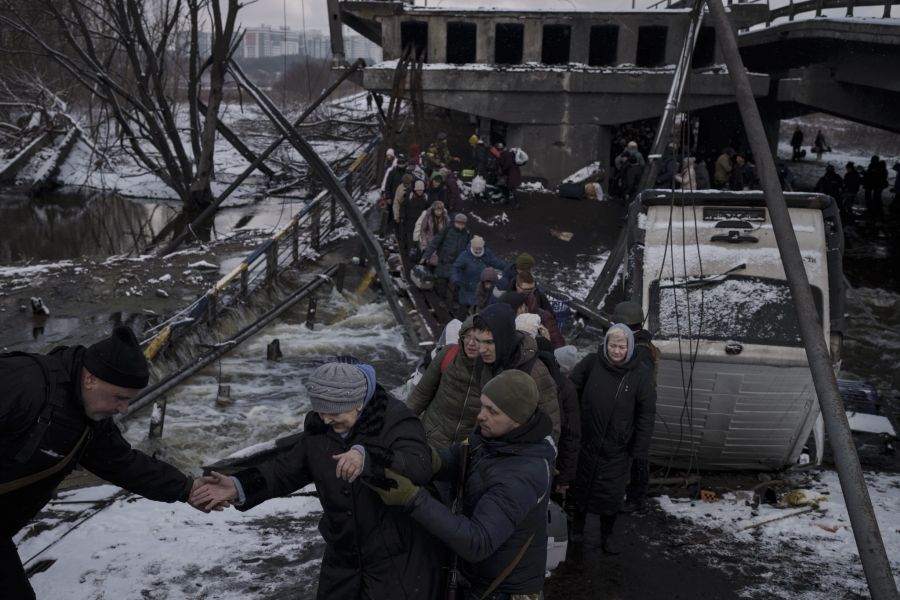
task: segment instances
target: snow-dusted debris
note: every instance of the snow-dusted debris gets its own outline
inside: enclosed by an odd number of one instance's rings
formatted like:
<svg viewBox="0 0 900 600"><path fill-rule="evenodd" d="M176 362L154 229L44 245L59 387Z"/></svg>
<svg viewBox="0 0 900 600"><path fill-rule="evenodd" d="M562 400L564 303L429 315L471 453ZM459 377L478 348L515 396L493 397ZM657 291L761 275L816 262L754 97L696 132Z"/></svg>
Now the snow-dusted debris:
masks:
<svg viewBox="0 0 900 600"><path fill-rule="evenodd" d="M689 522L709 533L702 546L711 547L720 542L733 548L736 541L745 550L742 561L772 565L772 556L782 557L783 568L772 574L768 582L746 591L741 597L758 598L848 598L859 594L867 596L867 589L837 474L832 471L823 471L803 492L806 500L818 504L818 509L810 506L781 508L761 503L755 510L751 505L749 491L727 493L717 502L677 500L664 496L658 499L660 507L667 512ZM895 573L900 572L900 506L897 502L900 474L866 473L866 479L889 559ZM813 569L818 578L813 584L820 588L822 595L795 595L796 583L791 581L794 572ZM685 548L700 550L700 544Z"/></svg>

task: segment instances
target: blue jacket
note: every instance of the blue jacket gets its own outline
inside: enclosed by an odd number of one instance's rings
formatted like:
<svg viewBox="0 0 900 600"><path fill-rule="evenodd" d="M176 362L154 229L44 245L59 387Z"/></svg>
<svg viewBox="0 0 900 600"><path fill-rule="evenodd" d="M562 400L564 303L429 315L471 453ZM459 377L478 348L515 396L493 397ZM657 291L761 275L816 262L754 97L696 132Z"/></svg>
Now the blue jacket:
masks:
<svg viewBox="0 0 900 600"><path fill-rule="evenodd" d="M469 438L469 458L461 514L453 514L450 509L424 491L417 494L411 514L414 519L457 554L463 562L462 571L476 591L483 592L513 560L528 542L528 548L516 566L494 591L510 594L531 594L543 590L547 544L547 507L556 452L550 436L551 419L538 409L531 419L503 437L494 439L481 438L477 429ZM449 448L439 450L443 465L435 478L452 478L458 474L463 445L456 443Z"/></svg>
<svg viewBox="0 0 900 600"><path fill-rule="evenodd" d="M439 262L435 270L435 276L449 280L451 276L453 263L459 255L465 251L472 236L471 232L466 228L459 230L451 223L436 236L432 240L428 247L423 254L423 259L428 260L434 252L438 252Z"/></svg>
<svg viewBox="0 0 900 600"><path fill-rule="evenodd" d="M458 302L463 305L477 305L476 293L482 271L487 267L492 267L502 271L506 269L506 265L492 254L486 247L481 257L477 257L471 252L471 248L467 248L455 259L451 272L450 281L459 285Z"/></svg>

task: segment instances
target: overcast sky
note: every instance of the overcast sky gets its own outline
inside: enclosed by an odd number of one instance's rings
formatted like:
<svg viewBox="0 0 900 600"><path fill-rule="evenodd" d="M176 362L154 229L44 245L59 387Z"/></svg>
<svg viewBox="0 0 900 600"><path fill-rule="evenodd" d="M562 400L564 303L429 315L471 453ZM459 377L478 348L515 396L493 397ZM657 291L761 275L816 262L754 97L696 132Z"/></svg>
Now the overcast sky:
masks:
<svg viewBox="0 0 900 600"><path fill-rule="evenodd" d="M279 27L286 23L290 29L304 30L303 18L305 14L305 26L307 30L318 29L323 30L327 29L327 15L326 0L259 0L243 8L240 13L241 19L245 27L255 27L261 25ZM551 9L555 7L561 10L576 7L600 11L611 11L631 8L633 1L638 9L647 8L658 0L492 0L488 2L484 0L428 0L427 6L476 8L480 6L511 8L534 8ZM856 8L855 15L860 16L880 16L883 9L880 7ZM761 0L773 9L788 4L789 0ZM825 11L835 16L843 16L844 9ZM416 5L425 5L425 0L416 0Z"/></svg>
<svg viewBox="0 0 900 600"><path fill-rule="evenodd" d="M240 15L245 26L270 25L277 28L285 22L292 29L303 30L303 16L305 11L306 29L327 29L327 17L326 0L257 0L257 2L242 9ZM427 6L476 8L482 6L509 8L540 8L547 9L557 7L562 11L574 6L591 7L598 11L630 9L633 0L492 0L488 2L482 0L428 0ZM635 0L637 8L646 7L652 4L657 0ZM424 0L416 0L416 5L425 5Z"/></svg>

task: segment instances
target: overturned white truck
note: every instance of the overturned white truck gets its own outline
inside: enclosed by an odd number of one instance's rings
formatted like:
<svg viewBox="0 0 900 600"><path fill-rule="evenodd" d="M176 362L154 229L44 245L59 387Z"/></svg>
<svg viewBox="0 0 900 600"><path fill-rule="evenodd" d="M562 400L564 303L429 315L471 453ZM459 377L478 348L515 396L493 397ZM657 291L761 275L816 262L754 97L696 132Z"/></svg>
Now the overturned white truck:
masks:
<svg viewBox="0 0 900 600"><path fill-rule="evenodd" d="M644 307L645 323L661 353L657 376L658 403L651 452L652 462L680 469L777 469L797 463L820 413L790 293L762 192L744 192L647 190L640 195L630 215L627 292ZM832 362L839 369L844 311L844 281L842 271L843 237L837 207L832 198L818 194L786 193L786 199L826 339L830 340ZM820 418L815 442L817 458L821 460L822 429Z"/></svg>

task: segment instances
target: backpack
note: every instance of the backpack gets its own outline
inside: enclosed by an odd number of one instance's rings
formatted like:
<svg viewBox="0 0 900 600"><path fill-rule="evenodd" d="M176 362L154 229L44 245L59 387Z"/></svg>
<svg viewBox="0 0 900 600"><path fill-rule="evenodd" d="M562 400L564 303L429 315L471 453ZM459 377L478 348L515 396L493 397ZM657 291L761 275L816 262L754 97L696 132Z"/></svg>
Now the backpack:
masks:
<svg viewBox="0 0 900 600"><path fill-rule="evenodd" d="M53 413L57 407L53 401L56 387L56 377L52 375L53 367L48 357L40 354L16 351L0 354L0 360L7 358L27 357L36 362L42 373L44 380L44 399L42 403L35 403L30 406L27 422L31 423L26 441L18 450L15 457L16 462L24 464L30 459L40 443L52 419Z"/></svg>
<svg viewBox="0 0 900 600"><path fill-rule="evenodd" d="M442 360L440 364L440 372L442 376L457 355L459 351L459 344L453 344L448 351Z"/></svg>
<svg viewBox="0 0 900 600"><path fill-rule="evenodd" d="M528 161L529 157L526 152L519 148L515 148L511 150L514 154L514 158L516 165L521 166L525 165Z"/></svg>

